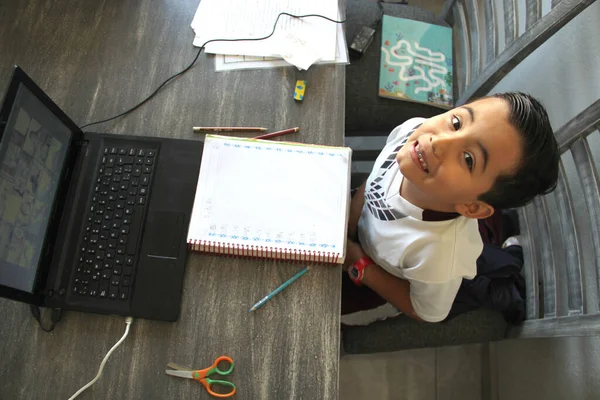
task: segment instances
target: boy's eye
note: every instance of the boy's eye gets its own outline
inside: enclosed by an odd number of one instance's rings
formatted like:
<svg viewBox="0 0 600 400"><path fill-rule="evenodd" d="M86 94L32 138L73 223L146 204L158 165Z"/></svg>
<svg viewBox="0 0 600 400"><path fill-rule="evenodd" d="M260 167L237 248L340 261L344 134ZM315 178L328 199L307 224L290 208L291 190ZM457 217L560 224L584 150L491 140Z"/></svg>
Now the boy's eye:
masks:
<svg viewBox="0 0 600 400"><path fill-rule="evenodd" d="M451 122L455 130L459 130L461 126L461 121L455 116L453 116L451 120Z"/></svg>
<svg viewBox="0 0 600 400"><path fill-rule="evenodd" d="M464 154L465 160L470 171L474 170L473 169L473 166L474 162L473 158L470 153L465 152Z"/></svg>

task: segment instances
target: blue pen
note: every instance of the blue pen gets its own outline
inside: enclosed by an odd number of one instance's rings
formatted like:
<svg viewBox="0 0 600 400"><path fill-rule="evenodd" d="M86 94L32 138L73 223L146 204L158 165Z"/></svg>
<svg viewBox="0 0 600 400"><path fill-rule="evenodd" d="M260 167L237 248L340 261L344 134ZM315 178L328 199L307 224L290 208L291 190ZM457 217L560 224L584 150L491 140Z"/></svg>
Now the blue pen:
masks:
<svg viewBox="0 0 600 400"><path fill-rule="evenodd" d="M249 313L254 311L262 306L277 294L283 290L288 286L299 278L307 272L311 267L307 266L292 277L285 282L271 293L266 296L250 308Z"/></svg>

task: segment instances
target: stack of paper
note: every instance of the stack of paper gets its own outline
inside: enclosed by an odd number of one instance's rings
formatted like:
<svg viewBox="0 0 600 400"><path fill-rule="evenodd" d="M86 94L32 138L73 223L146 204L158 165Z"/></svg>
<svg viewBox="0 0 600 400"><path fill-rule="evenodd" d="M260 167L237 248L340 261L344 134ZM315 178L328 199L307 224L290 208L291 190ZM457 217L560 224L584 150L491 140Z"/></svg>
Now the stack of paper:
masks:
<svg viewBox="0 0 600 400"><path fill-rule="evenodd" d="M342 26L320 17L295 18L285 15L277 16L282 12L296 15L317 14L336 20L341 20L337 0L201 0L191 25L195 32L194 46L205 46L205 52L217 54L217 70L268 67L293 64L302 69L306 69L314 63L348 63L348 58ZM273 32L272 36L264 40L236 40L234 39L254 39L268 36ZM236 41L210 41L216 39L232 39Z"/></svg>

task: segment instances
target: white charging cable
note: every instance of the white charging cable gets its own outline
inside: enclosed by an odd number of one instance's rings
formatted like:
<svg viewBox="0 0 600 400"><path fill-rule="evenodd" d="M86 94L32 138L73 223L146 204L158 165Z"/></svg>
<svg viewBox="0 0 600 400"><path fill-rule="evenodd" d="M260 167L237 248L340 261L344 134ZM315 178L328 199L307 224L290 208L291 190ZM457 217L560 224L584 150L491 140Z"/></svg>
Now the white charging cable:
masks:
<svg viewBox="0 0 600 400"><path fill-rule="evenodd" d="M133 321L133 317L127 317L125 321L126 323L126 329L123 336L121 338L108 352L102 361L98 372L94 379L77 391L73 396L68 399L72 400L79 396L79 395L94 384L100 377L103 371L105 365L112 352L124 341L127 336L129 332L130 326Z"/></svg>

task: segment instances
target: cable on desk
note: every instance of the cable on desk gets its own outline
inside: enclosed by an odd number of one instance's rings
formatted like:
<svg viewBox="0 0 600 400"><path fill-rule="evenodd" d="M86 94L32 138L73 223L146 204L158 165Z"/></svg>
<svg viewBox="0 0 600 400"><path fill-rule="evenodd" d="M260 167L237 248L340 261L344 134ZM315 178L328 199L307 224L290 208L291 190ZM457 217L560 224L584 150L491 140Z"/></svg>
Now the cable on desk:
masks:
<svg viewBox="0 0 600 400"><path fill-rule="evenodd" d="M171 76L162 83L147 97L139 103L131 108L115 116L102 120L86 124L81 126L80 129L90 126L113 120L125 115L135 110L155 96L162 87L175 78L182 75L190 69L196 62L201 52L208 43L220 41L228 42L243 41L259 41L267 39L273 35L277 26L280 17L283 15L289 16L295 18L317 17L322 18L337 24L346 22L346 20L335 20L325 16L317 14L296 15L285 12L280 12L273 26L272 32L268 35L263 37L257 38L222 39L212 39L205 42L199 49L192 62L185 68L181 71Z"/></svg>
<svg viewBox="0 0 600 400"><path fill-rule="evenodd" d="M77 391L74 395L69 398L69 400L73 400L83 392L94 384L100 377L103 371L105 365L108 359L114 350L124 341L127 336L129 332L130 326L133 321L133 317L126 317L125 321L126 323L126 329L123 336L121 338L108 352L102 361L98 372L94 379Z"/></svg>

